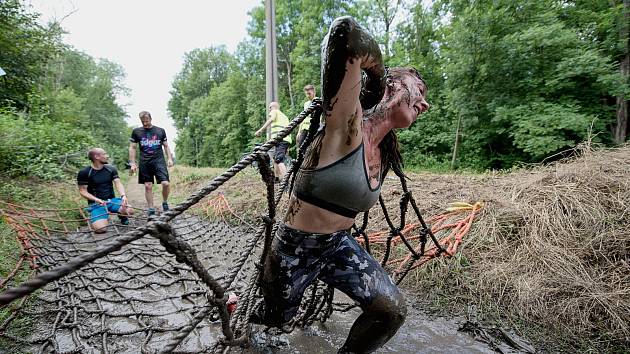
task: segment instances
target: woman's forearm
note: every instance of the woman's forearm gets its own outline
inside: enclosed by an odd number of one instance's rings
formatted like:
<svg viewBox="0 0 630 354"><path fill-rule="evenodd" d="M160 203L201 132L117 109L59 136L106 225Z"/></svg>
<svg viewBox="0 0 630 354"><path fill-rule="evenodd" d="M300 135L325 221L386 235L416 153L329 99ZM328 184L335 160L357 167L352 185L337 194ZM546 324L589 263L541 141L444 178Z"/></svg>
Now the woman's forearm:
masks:
<svg viewBox="0 0 630 354"><path fill-rule="evenodd" d="M351 17L340 17L333 22L327 35L324 40L322 51L322 92L324 108L330 111L333 105L331 101L337 94L345 77L346 63L349 60L361 60L361 67L367 75L367 79L360 96L361 105L365 109L371 108L379 102L383 96L385 85L385 71L379 46L373 38Z"/></svg>

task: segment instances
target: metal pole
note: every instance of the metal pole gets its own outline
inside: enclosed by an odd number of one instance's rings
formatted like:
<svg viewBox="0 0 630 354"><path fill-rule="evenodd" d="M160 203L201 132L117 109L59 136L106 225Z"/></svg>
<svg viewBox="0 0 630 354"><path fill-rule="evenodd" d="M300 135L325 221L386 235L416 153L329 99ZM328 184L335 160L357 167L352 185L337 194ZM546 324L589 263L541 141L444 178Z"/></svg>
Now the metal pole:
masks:
<svg viewBox="0 0 630 354"><path fill-rule="evenodd" d="M278 85L277 62L275 27L275 9L274 0L265 0L266 26L266 105L265 109L267 112L270 103L278 100ZM271 125L267 129L267 139L271 138Z"/></svg>

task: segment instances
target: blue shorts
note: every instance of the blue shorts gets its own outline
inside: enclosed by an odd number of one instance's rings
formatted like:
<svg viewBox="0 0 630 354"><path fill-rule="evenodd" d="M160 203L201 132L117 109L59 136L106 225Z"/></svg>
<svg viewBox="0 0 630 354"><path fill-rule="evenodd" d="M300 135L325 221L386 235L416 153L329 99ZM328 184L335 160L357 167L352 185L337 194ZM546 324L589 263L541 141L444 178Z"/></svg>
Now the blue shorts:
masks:
<svg viewBox="0 0 630 354"><path fill-rule="evenodd" d="M264 321L267 325L277 326L289 321L297 313L304 292L308 286L318 279L342 291L363 308L379 297L400 298L399 290L390 277L377 261L360 246L346 229L330 234L314 234L300 231L281 225L278 230L266 260L263 273Z"/></svg>
<svg viewBox="0 0 630 354"><path fill-rule="evenodd" d="M118 213L122 205L122 198L113 198L106 201L106 205L101 205L94 202L84 209L90 214L90 224L100 220L108 219L108 212L113 213Z"/></svg>

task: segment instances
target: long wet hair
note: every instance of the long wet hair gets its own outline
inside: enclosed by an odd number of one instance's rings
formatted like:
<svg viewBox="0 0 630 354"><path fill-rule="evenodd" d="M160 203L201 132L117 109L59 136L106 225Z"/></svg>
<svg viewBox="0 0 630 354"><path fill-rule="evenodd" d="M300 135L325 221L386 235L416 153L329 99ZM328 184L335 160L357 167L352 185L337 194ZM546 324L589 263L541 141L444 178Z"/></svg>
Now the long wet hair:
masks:
<svg viewBox="0 0 630 354"><path fill-rule="evenodd" d="M384 137L378 145L381 155L381 166L382 170L381 181L385 178L390 169L400 178L407 178L403 172L404 164L400 151L400 147L397 136L394 130L390 130ZM410 75L414 76L420 80L427 88L426 83L417 70L412 67L399 67L389 68L386 68L386 84L390 90L388 90L388 97L384 97L378 105L373 109L366 113L368 119L371 114L376 111L385 109L383 104L389 101L396 93L391 91L394 86L394 82L401 82L406 77ZM404 84L401 89L407 89Z"/></svg>

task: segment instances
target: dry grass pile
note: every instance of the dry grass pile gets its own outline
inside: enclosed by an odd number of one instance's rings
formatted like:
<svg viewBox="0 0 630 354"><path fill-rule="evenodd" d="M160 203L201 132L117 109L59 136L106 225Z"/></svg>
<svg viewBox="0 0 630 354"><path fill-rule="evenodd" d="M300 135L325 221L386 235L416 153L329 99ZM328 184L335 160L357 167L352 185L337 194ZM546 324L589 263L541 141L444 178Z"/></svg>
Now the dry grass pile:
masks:
<svg viewBox="0 0 630 354"><path fill-rule="evenodd" d="M578 336L596 337L604 341L630 343L630 145L618 149L595 151L583 149L578 157L548 166L534 168L488 178L481 187L485 194L486 208L467 237L463 254L470 263L459 281L459 290L463 290L487 303L497 303L520 318L561 329Z"/></svg>

